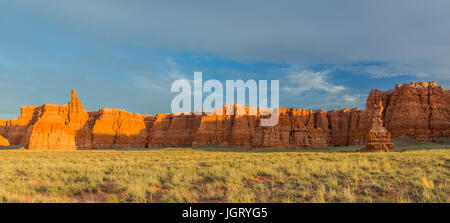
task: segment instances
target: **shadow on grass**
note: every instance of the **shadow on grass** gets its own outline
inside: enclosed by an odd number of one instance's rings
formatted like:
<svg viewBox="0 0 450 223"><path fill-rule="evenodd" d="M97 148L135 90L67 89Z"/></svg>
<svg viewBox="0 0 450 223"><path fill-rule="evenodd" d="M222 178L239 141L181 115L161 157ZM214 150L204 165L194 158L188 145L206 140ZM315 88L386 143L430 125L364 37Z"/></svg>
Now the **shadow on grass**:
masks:
<svg viewBox="0 0 450 223"><path fill-rule="evenodd" d="M442 137L440 138L435 142L421 142L411 138L407 136L401 136L396 138L395 137L392 141L394 144L394 151L399 152L405 150L409 151L420 150L445 149L450 149L450 138L446 137Z"/></svg>
<svg viewBox="0 0 450 223"><path fill-rule="evenodd" d="M357 145L355 146L329 147L327 148L313 148L309 150L291 149L268 148L258 149L229 148L225 147L212 146L190 147L170 147L148 148L118 148L112 147L97 149L98 150L103 150L126 151L156 151L160 150L181 149L197 150L201 151L214 152L225 152L258 153L273 153L304 152L306 153L311 152L323 152L327 153L340 152L355 152L360 149L364 147L363 145ZM446 145L431 143L426 143L419 145L403 145L395 147L394 152L399 152L421 150L446 149L450 149L450 145Z"/></svg>
<svg viewBox="0 0 450 223"><path fill-rule="evenodd" d="M167 147L145 148L132 148L110 147L100 148L94 150L103 150L126 151L152 151L176 149L185 149L205 151L212 152L231 152L254 153L271 153L275 152L279 153L288 152L355 152L360 149L364 147L364 145L343 146L339 147L317 148L311 148L310 150L294 149L266 148L250 148L252 149L244 148L235 148L225 147L217 145L210 145L208 146L198 146L194 147L190 146L180 147ZM450 138L441 138L434 142L420 142L405 136L401 136L396 138L392 140L395 146L394 148L394 152L412 151L421 150L446 149L450 149ZM0 146L0 150L25 150L24 146Z"/></svg>
<svg viewBox="0 0 450 223"><path fill-rule="evenodd" d="M0 146L0 150L25 150L25 148L23 146L19 145L12 145L10 146Z"/></svg>

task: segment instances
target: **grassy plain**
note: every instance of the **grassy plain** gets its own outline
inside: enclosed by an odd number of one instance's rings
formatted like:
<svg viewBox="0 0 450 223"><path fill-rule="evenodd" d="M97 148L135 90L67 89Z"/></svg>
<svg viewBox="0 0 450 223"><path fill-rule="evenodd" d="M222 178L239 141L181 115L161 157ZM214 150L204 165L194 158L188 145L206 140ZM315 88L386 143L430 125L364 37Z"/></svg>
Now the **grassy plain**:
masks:
<svg viewBox="0 0 450 223"><path fill-rule="evenodd" d="M8 148L0 150L0 202L188 202L450 202L450 149L439 149L384 153L358 153L281 151L252 151L221 149L197 149L183 148L155 149L76 151L32 151ZM348 147L348 152L356 148ZM336 151L332 148L328 151Z"/></svg>

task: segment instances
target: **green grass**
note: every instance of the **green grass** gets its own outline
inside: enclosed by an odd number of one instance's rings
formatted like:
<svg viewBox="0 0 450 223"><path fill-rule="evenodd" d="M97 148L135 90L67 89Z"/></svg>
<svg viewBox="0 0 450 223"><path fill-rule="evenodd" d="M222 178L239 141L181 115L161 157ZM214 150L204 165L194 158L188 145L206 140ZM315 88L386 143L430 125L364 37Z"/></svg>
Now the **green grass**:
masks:
<svg viewBox="0 0 450 223"><path fill-rule="evenodd" d="M187 202L450 202L450 150L441 149L385 153L344 153L291 151L275 152L269 150L259 151L249 151L214 148L188 149L139 149L127 151L119 150L75 151L31 151L15 148L0 151L0 202Z"/></svg>

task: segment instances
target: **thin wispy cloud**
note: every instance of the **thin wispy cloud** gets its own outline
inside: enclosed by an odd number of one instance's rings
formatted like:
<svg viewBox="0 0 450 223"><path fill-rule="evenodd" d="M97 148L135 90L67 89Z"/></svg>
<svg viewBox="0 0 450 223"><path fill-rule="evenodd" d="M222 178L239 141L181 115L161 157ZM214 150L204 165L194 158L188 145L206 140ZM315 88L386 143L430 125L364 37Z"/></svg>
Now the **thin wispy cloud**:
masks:
<svg viewBox="0 0 450 223"><path fill-rule="evenodd" d="M413 69L406 65L394 65L386 63L374 62L364 62L366 63L343 64L339 64L331 66L333 70L338 70L344 72L349 72L362 75L366 75L372 78L388 78L402 76L408 76L414 73ZM415 73L416 77L419 73Z"/></svg>
<svg viewBox="0 0 450 223"><path fill-rule="evenodd" d="M298 95L306 91L314 90L318 90L323 91L330 93L337 93L346 89L346 87L334 84L329 82L329 77L328 76L330 72L329 70L320 71L316 72L309 70L300 70L296 67L294 67L289 70L286 79L287 86L282 88L285 92L289 94Z"/></svg>
<svg viewBox="0 0 450 223"><path fill-rule="evenodd" d="M293 66L287 69L285 77L279 81L285 85L281 88L286 101L296 101L298 105L314 109L322 109L363 107L366 99L367 95L356 92L350 87L335 83L336 79L332 74L338 69L336 68L315 71L301 66Z"/></svg>

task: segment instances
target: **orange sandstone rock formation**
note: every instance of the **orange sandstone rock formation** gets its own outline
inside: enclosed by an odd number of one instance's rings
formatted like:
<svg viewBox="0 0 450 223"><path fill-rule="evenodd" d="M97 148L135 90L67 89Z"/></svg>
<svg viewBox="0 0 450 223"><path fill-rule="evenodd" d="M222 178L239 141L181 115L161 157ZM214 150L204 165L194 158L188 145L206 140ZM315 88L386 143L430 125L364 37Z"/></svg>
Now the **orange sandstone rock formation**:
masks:
<svg viewBox="0 0 450 223"><path fill-rule="evenodd" d="M32 127L37 120L40 115L42 111L42 106L23 106L21 109L21 115L15 120L10 120L6 121L4 120L0 120L0 135L8 139L11 145L27 145L29 141L31 134Z"/></svg>
<svg viewBox="0 0 450 223"><path fill-rule="evenodd" d="M375 107L374 112L370 115L372 116L371 121L371 127L369 131L366 136L366 147L360 150L362 152L378 152L382 151L387 152L393 151L394 146L391 142L391 135L386 129L383 125L382 115L383 107L380 100L379 105Z"/></svg>
<svg viewBox="0 0 450 223"><path fill-rule="evenodd" d="M133 114L121 109L116 109L104 108L99 111L99 113L95 115L96 119L92 127L92 148L112 147L133 148L145 148L147 144L149 123L147 122L148 116L137 114Z"/></svg>
<svg viewBox="0 0 450 223"><path fill-rule="evenodd" d="M33 150L73 150L77 149L75 141L75 136L69 134L66 131L67 128L66 123L68 116L69 107L66 105L52 105L46 104L42 106L42 113L41 115L31 128L30 136L28 141L26 145L28 149Z"/></svg>
<svg viewBox="0 0 450 223"><path fill-rule="evenodd" d="M330 126L331 126L330 131L330 142L335 146L342 146L351 145L353 140L358 136L355 132L358 127L363 111L357 108L358 109L353 109L333 110L328 112L328 118Z"/></svg>
<svg viewBox="0 0 450 223"><path fill-rule="evenodd" d="M440 137L449 136L450 130L450 96L444 92L442 87L438 87L435 82L426 83L425 81L418 83L412 83L404 85L397 85L389 101L389 105L386 109L385 117L386 127L394 137L403 135L407 135L421 141L433 141Z"/></svg>
<svg viewBox="0 0 450 223"><path fill-rule="evenodd" d="M366 111L361 116L359 126L353 132L352 140L350 144L361 144L365 142L364 137L370 129L371 123L371 115L380 101L384 109L382 113L382 118L386 128L392 135L392 137L397 137L405 135L420 141L434 141L441 137L450 137L450 91L441 87L436 85L436 82L422 82L416 83L412 82L407 84L398 84L394 89L386 91L382 91L375 89L371 91L366 104Z"/></svg>
<svg viewBox="0 0 450 223"><path fill-rule="evenodd" d="M322 110L318 111L314 111L307 109L294 109L296 108L289 109L283 108L279 110L279 120L277 126L268 126L264 127L259 125L259 122L255 126L253 138L253 146L256 148L275 148L298 149L308 149L312 147L328 147L328 141L329 132L328 125L324 125L327 119L326 116ZM258 117L258 121L262 118Z"/></svg>
<svg viewBox="0 0 450 223"><path fill-rule="evenodd" d="M10 144L8 140L2 136L0 134L0 146L9 146Z"/></svg>
<svg viewBox="0 0 450 223"><path fill-rule="evenodd" d="M22 145L30 149L62 150L91 149L110 147L164 147L203 146L214 145L228 147L253 148L274 148L295 149L324 148L328 146L342 146L369 143L374 143L373 139L380 139L378 135L368 134L373 128L373 115L380 105L384 108L379 117L387 130L394 137L405 135L424 141L433 141L441 137L450 137L450 91L437 86L435 82L402 84L389 91L372 90L367 100L366 110L352 109L334 110L330 111L288 108L280 108L279 113L279 121L276 126L266 127L260 126L261 118L268 118L259 112L255 115L249 113L249 108L241 105L225 105L220 116L218 111L205 113L201 115L183 114L170 114L146 115L134 114L121 109L113 109L105 108L98 111L86 111L77 96L76 92L72 90L72 98L68 105L25 106L21 108L21 114L17 120L0 120L0 135L8 140L11 145ZM244 115L226 115L226 109L244 109ZM387 139L387 134L380 138Z"/></svg>

